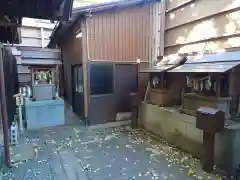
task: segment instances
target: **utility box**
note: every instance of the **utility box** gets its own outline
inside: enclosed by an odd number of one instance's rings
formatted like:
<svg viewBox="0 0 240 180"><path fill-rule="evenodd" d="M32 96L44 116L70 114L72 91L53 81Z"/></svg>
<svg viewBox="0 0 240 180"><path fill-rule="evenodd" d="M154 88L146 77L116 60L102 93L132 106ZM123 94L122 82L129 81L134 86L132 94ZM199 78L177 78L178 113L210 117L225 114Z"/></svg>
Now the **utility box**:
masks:
<svg viewBox="0 0 240 180"><path fill-rule="evenodd" d="M215 137L215 133L222 131L224 129L225 113L217 109L215 109L207 107L201 107L197 110L196 123L196 128L203 130L203 142L202 151L201 162L203 170L207 172L211 172L213 171L214 159L214 153Z"/></svg>
<svg viewBox="0 0 240 180"><path fill-rule="evenodd" d="M33 85L32 88L32 99L36 101L49 100L56 99L56 89L54 84L36 84L38 85Z"/></svg>
<svg viewBox="0 0 240 180"><path fill-rule="evenodd" d="M196 124L196 128L197 128L210 133L216 133L221 131L224 129L225 113L217 109L206 107L200 107L197 111Z"/></svg>

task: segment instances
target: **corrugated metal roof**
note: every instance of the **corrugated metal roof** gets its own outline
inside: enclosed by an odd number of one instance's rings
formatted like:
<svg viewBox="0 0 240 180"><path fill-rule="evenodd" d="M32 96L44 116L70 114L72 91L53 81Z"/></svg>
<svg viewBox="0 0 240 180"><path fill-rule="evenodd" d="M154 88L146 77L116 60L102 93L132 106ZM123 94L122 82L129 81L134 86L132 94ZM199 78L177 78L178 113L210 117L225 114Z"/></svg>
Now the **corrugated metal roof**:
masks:
<svg viewBox="0 0 240 180"><path fill-rule="evenodd" d="M22 59L58 59L58 61L61 57L59 56L61 56L60 52L43 51L39 50L38 51L32 50L31 51L27 50L23 50L22 53Z"/></svg>
<svg viewBox="0 0 240 180"><path fill-rule="evenodd" d="M59 60L47 59L22 59L22 64L27 65L59 65L63 63Z"/></svg>
<svg viewBox="0 0 240 180"><path fill-rule="evenodd" d="M59 50L55 49L45 49L39 48L33 47L35 48L29 47L16 47L12 46L11 49L16 58L18 66L19 65L55 65L62 64L61 59L61 54Z"/></svg>
<svg viewBox="0 0 240 180"><path fill-rule="evenodd" d="M88 14L90 10L93 14L95 12L99 12L113 9L120 8L127 8L140 4L144 3L148 4L148 3L160 1L161 0L117 0L119 1L114 1L102 3L92 4L88 6L87 6L76 8L73 9L73 12L82 13L86 14L87 12Z"/></svg>
<svg viewBox="0 0 240 180"><path fill-rule="evenodd" d="M221 62L203 63L193 63L191 64L187 63L178 67L175 68L167 72L192 72L190 73L199 72L214 72L223 73L227 71L240 64L240 61L224 61L226 62Z"/></svg>
<svg viewBox="0 0 240 180"><path fill-rule="evenodd" d="M197 54L199 55L189 56L187 57L188 59L186 63L206 63L215 62L232 61L240 61L240 51L237 51L233 52L224 52L209 54Z"/></svg>
<svg viewBox="0 0 240 180"><path fill-rule="evenodd" d="M151 68L140 70L141 73L145 73L156 72L162 72L167 70L175 66L176 65L163 65L163 66Z"/></svg>
<svg viewBox="0 0 240 180"><path fill-rule="evenodd" d="M178 54L172 54L174 55L169 55L162 58L158 64L157 62L157 65L155 67L144 70L139 71L141 72L159 72L168 71L173 68L179 65L179 66L183 64L187 60L186 56Z"/></svg>

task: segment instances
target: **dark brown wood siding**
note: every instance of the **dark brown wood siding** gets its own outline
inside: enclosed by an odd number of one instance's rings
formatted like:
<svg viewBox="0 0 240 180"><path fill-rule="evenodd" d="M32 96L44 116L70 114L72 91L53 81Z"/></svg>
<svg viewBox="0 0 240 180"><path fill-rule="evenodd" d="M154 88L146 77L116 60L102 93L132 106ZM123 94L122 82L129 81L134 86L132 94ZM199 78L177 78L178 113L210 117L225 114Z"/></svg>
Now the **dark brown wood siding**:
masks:
<svg viewBox="0 0 240 180"><path fill-rule="evenodd" d="M154 3L146 5L132 8L114 10L116 11L97 13L98 14L93 13L91 19L81 19L72 29L67 32L68 34L66 38L62 41L61 46L62 51L64 68L65 94L65 100L72 106L72 99L71 65L83 63L84 78L85 110L85 116L88 117L88 87L87 70L89 61L106 61L114 63L135 63L139 58L141 62L140 66L148 67L149 63L159 55L160 41L160 15L162 4L160 3ZM147 74L139 74L139 90L142 96L144 97L147 79ZM81 26L82 38L80 39L76 39L76 33Z"/></svg>
<svg viewBox="0 0 240 180"><path fill-rule="evenodd" d="M88 47L89 57L91 61L106 61L129 62L136 62L137 59L139 59L143 62L148 62L154 58L157 54L156 52L159 46L160 37L159 36L160 25L159 20L160 16L159 15L161 7L161 3L155 3L147 5L131 8L117 10L109 12L99 13L93 13L91 18L81 22L85 24L87 34L83 34L83 38L86 38L88 43L87 45Z"/></svg>
<svg viewBox="0 0 240 180"><path fill-rule="evenodd" d="M91 18L81 22L83 29L83 40L85 43L86 54L85 58L89 58L90 61L103 61L127 63L131 62L136 63L137 59L140 59L140 66L146 68L148 67L150 62L160 54L160 41L161 19L162 3L153 3L139 7L124 9L101 13L93 14ZM139 74L139 91L142 97L144 96L148 79L146 74Z"/></svg>
<svg viewBox="0 0 240 180"><path fill-rule="evenodd" d="M77 32L80 28L80 24L78 22L74 27L67 32L68 34L61 44L62 56L64 75L65 94L65 99L71 106L72 104L72 84L71 69L72 65L81 64L82 64L82 44L81 39L76 38L76 34Z"/></svg>

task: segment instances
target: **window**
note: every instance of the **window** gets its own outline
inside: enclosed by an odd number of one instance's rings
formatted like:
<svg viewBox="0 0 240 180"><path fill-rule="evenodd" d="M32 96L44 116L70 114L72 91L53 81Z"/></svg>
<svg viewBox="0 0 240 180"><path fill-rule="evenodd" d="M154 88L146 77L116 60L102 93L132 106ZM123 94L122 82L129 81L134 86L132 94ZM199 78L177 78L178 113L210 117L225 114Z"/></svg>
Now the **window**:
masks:
<svg viewBox="0 0 240 180"><path fill-rule="evenodd" d="M78 93L83 93L83 76L82 67L79 65L73 67L74 69L74 81L75 91L80 92Z"/></svg>
<svg viewBox="0 0 240 180"><path fill-rule="evenodd" d="M90 93L91 95L110 94L114 92L113 71L113 65L94 64L91 64L90 67Z"/></svg>

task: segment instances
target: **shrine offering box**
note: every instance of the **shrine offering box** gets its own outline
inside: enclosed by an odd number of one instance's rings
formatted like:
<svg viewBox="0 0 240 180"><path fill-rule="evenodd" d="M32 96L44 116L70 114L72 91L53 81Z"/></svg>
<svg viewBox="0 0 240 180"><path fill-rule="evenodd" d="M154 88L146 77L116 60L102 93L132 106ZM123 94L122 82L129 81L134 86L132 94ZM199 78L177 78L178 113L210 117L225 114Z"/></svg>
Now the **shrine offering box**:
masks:
<svg viewBox="0 0 240 180"><path fill-rule="evenodd" d="M51 84L39 84L37 85L33 85L32 88L32 97L33 95L32 99L36 101L47 100L51 100L56 98L56 90L55 85Z"/></svg>
<svg viewBox="0 0 240 180"><path fill-rule="evenodd" d="M225 113L225 117L228 119L230 115L229 110L231 97L222 97L216 98L218 97L212 97L199 95L195 93L189 93L184 95L183 100L182 109L184 113L194 116L196 116L197 110L198 108L202 107L206 107L218 109L224 112Z"/></svg>

